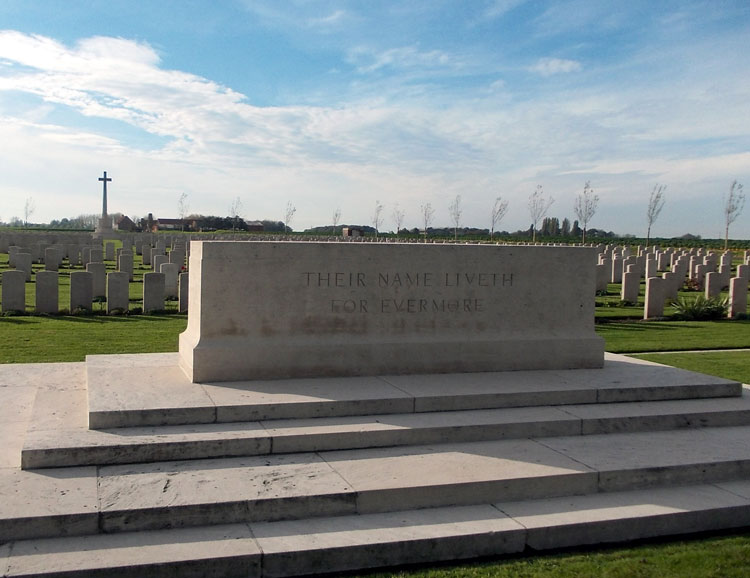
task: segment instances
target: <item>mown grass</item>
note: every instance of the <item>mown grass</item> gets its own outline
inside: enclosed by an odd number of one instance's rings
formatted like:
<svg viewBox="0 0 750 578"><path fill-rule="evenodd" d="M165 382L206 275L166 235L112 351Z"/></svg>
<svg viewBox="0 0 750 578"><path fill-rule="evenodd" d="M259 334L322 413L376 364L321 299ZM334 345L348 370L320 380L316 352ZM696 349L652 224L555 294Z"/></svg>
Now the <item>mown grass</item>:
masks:
<svg viewBox="0 0 750 578"><path fill-rule="evenodd" d="M744 578L750 571L750 532L733 535L646 545L624 548L604 548L477 563L445 566L437 566L383 573L359 574L368 578L575 578L583 577L632 578Z"/></svg>
<svg viewBox="0 0 750 578"><path fill-rule="evenodd" d="M716 375L743 383L750 384L750 351L707 351L703 352L679 353L661 353L634 355L633 357L702 373Z"/></svg>
<svg viewBox="0 0 750 578"><path fill-rule="evenodd" d="M605 339L605 349L610 352L621 353L723 349L731 349L750 348L750 320L728 321L698 322L670 321L622 321L596 324L596 333Z"/></svg>
<svg viewBox="0 0 750 578"><path fill-rule="evenodd" d="M66 316L54 317L34 316L0 317L0 363L19 363L83 361L88 354L137 353L177 351L179 334L186 328L187 315L166 314L162 315L114 316Z"/></svg>

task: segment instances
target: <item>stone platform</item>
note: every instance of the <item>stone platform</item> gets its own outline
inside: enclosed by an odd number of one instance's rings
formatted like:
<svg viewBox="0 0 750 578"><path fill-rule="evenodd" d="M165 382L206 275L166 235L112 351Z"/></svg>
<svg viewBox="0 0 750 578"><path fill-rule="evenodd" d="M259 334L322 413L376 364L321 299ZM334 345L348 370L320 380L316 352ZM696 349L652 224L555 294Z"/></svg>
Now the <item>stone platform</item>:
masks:
<svg viewBox="0 0 750 578"><path fill-rule="evenodd" d="M86 363L0 366L0 548L0 574L7 576L289 576L471 558L750 526L750 393L739 383L607 354L603 368L517 372L329 378L194 384L179 370L177 354L91 356Z"/></svg>

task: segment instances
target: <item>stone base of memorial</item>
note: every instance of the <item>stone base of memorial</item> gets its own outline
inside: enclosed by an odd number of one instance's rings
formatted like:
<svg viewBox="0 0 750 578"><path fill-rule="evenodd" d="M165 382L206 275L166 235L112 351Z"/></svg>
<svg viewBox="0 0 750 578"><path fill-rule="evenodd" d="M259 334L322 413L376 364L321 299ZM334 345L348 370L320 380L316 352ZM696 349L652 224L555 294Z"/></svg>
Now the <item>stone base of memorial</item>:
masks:
<svg viewBox="0 0 750 578"><path fill-rule="evenodd" d="M478 372L512 370L598 368L603 366L604 343L594 332L594 308L596 252L593 248L516 246L242 242L193 242L190 259L189 320L179 345L181 367L193 382L332 376Z"/></svg>

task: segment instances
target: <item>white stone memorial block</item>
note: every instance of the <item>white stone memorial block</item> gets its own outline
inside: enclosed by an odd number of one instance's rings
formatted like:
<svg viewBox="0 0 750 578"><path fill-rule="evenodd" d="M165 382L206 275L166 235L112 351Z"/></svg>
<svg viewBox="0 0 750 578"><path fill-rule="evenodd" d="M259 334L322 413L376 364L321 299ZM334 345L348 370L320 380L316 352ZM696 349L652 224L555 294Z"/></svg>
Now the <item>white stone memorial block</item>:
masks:
<svg viewBox="0 0 750 578"><path fill-rule="evenodd" d="M31 281L32 265L32 258L31 254L27 253L22 253L20 252L15 254L15 268L20 271L24 272L27 281Z"/></svg>
<svg viewBox="0 0 750 578"><path fill-rule="evenodd" d="M644 312L644 319L651 319L663 316L665 297L666 281L660 277L649 277L646 281Z"/></svg>
<svg viewBox="0 0 750 578"><path fill-rule="evenodd" d="M185 272L179 274L178 285L178 291L179 295L178 300L178 313L185 313L188 311L189 297L189 273Z"/></svg>
<svg viewBox="0 0 750 578"><path fill-rule="evenodd" d="M709 271L709 266L704 264L696 265L693 280L699 290L703 290L705 286L706 276Z"/></svg>
<svg viewBox="0 0 750 578"><path fill-rule="evenodd" d="M732 318L738 315L747 313L747 302L748 284L746 280L740 277L735 277L730 280L729 289L729 300L728 317Z"/></svg>
<svg viewBox="0 0 750 578"><path fill-rule="evenodd" d="M122 251L118 257L118 271L123 272L128 274L129 281L133 281L134 262L132 253L128 251Z"/></svg>
<svg viewBox="0 0 750 578"><path fill-rule="evenodd" d="M152 272L143 274L143 311L148 312L161 311L165 309L165 274Z"/></svg>
<svg viewBox="0 0 750 578"><path fill-rule="evenodd" d="M46 247L44 253L44 258L45 270L50 271L57 271L59 267L59 255L58 257L59 250L54 247Z"/></svg>
<svg viewBox="0 0 750 578"><path fill-rule="evenodd" d="M168 257L164 254L152 255L152 267L155 272L159 272L161 265L165 263L169 263Z"/></svg>
<svg viewBox="0 0 750 578"><path fill-rule="evenodd" d="M185 261L185 251L175 249L170 252L169 257L169 262L172 263L177 264L180 268L184 265Z"/></svg>
<svg viewBox="0 0 750 578"><path fill-rule="evenodd" d="M19 247L15 245L13 245L8 248L9 262L9 266L11 267L15 267L15 255L21 252Z"/></svg>
<svg viewBox="0 0 750 578"><path fill-rule="evenodd" d="M708 272L705 277L705 297L707 298L716 297L720 295L722 287L722 277L720 273L714 272Z"/></svg>
<svg viewBox="0 0 750 578"><path fill-rule="evenodd" d="M106 265L102 263L91 262L86 265L86 271L92 274L92 294L93 298L105 297L106 293Z"/></svg>
<svg viewBox="0 0 750 578"><path fill-rule="evenodd" d="M744 278L748 282L750 282L750 265L745 264L737 265L736 277L740 277Z"/></svg>
<svg viewBox="0 0 750 578"><path fill-rule="evenodd" d="M35 281L35 311L39 313L56 314L59 310L58 271L40 271L36 274Z"/></svg>
<svg viewBox="0 0 750 578"><path fill-rule="evenodd" d="M103 263L104 257L103 250L100 248L90 248L90 256L89 263Z"/></svg>
<svg viewBox="0 0 750 578"><path fill-rule="evenodd" d="M591 368L603 366L603 340L594 333L595 249L586 247L509 246L263 242L194 242L191 248L188 327L180 336L180 363L194 382L296 377L492 371L530 369Z"/></svg>
<svg viewBox="0 0 750 578"><path fill-rule="evenodd" d="M16 311L25 312L25 294L26 272L18 270L7 270L2 273L2 293L0 296L0 303L2 307L2 312L7 312Z"/></svg>
<svg viewBox="0 0 750 578"><path fill-rule="evenodd" d="M622 283L623 267L623 260L620 256L615 256L612 260L612 268L611 283Z"/></svg>
<svg viewBox="0 0 750 578"><path fill-rule="evenodd" d="M608 286L610 275L611 267L612 266L608 263L596 265L596 289L597 293L606 293Z"/></svg>
<svg viewBox="0 0 750 578"><path fill-rule="evenodd" d="M91 272L85 271L76 271L70 273L70 312L73 313L77 310L81 309L91 311L93 299L93 280L94 276Z"/></svg>
<svg viewBox="0 0 750 578"><path fill-rule="evenodd" d="M107 274L107 312L111 313L118 310L127 312L129 308L129 277L127 272L111 272Z"/></svg>
<svg viewBox="0 0 750 578"><path fill-rule="evenodd" d="M621 300L630 303L637 303L640 289L640 275L636 272L637 265L630 265L627 272L624 273L622 278L621 295Z"/></svg>
<svg viewBox="0 0 750 578"><path fill-rule="evenodd" d="M160 266L159 272L165 274L165 285L164 289L165 293L165 298L174 298L178 297L178 276L180 272L180 266L173 263L162 263Z"/></svg>
<svg viewBox="0 0 750 578"><path fill-rule="evenodd" d="M646 279L656 276L658 269L658 261L654 258L650 257L646 259L645 268L645 275Z"/></svg>
<svg viewBox="0 0 750 578"><path fill-rule="evenodd" d="M152 248L146 245L143 246L142 257L142 264L145 266L150 266L151 264L151 254Z"/></svg>
<svg viewBox="0 0 750 578"><path fill-rule="evenodd" d="M108 261L114 261L115 257L115 247L113 242L109 242L105 243L105 259Z"/></svg>

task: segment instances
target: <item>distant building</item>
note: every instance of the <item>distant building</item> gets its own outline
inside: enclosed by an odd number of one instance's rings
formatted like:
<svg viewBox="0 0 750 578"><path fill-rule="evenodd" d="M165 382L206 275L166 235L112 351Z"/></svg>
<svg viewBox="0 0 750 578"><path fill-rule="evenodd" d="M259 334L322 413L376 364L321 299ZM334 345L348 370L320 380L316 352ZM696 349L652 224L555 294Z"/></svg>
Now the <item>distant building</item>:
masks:
<svg viewBox="0 0 750 578"><path fill-rule="evenodd" d="M350 227L342 227L342 237L359 237L363 236L363 230L358 228Z"/></svg>
<svg viewBox="0 0 750 578"><path fill-rule="evenodd" d="M265 230L264 224L260 221L245 221L246 229L248 231L261 232Z"/></svg>
<svg viewBox="0 0 750 578"><path fill-rule="evenodd" d="M120 231L133 232L138 228L133 221L127 216L123 215L116 221L115 228Z"/></svg>
<svg viewBox="0 0 750 578"><path fill-rule="evenodd" d="M174 230L184 230L189 228L190 221L181 219L157 218L151 226L151 232Z"/></svg>

